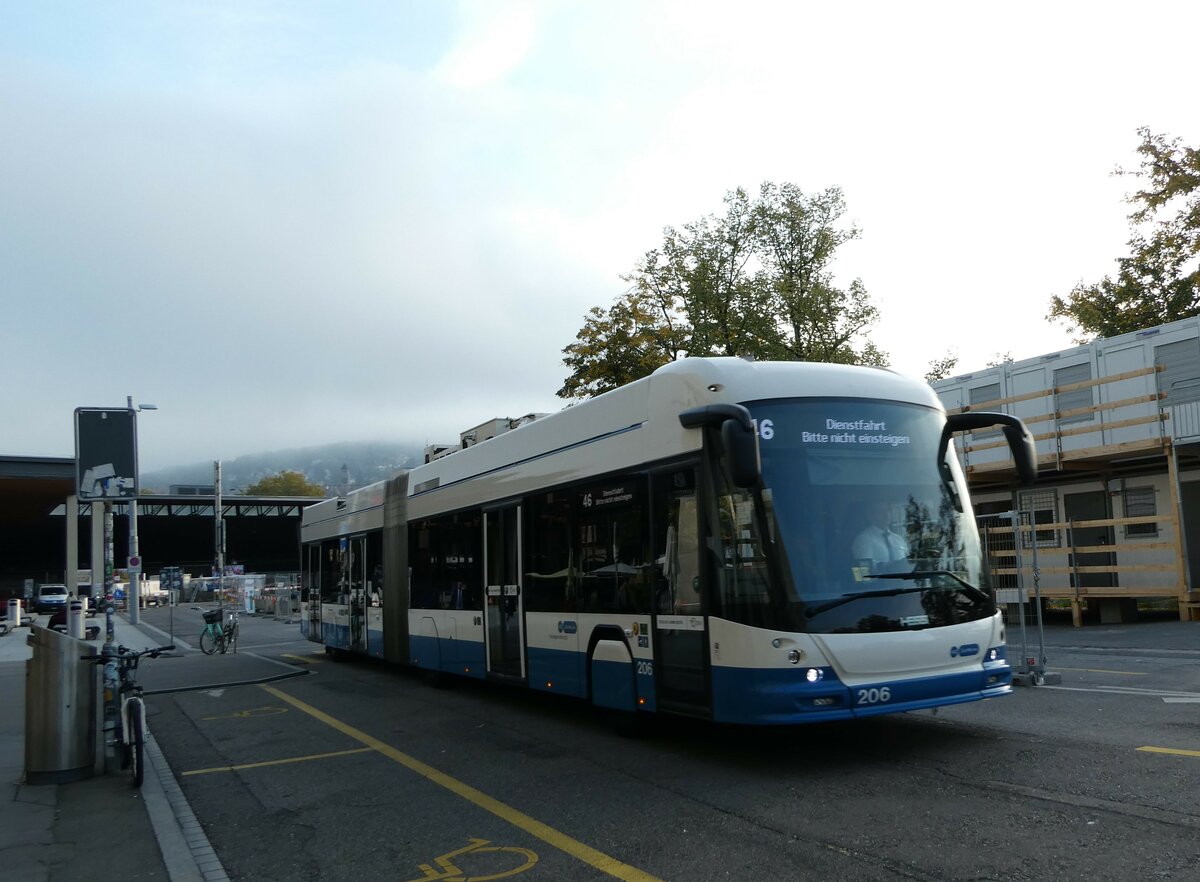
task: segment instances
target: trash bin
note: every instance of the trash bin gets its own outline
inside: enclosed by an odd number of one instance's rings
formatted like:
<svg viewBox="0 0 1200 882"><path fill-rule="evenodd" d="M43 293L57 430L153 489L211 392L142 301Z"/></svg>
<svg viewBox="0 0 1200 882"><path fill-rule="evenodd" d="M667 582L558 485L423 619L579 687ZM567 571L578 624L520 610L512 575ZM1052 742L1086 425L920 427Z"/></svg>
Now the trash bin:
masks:
<svg viewBox="0 0 1200 882"><path fill-rule="evenodd" d="M80 656L91 653L93 648L84 642L48 628L33 628L27 642L32 648L32 658L27 662L25 692L25 780L27 784L66 783L91 776L94 770L96 751L96 716L99 670L95 664L83 661Z"/></svg>

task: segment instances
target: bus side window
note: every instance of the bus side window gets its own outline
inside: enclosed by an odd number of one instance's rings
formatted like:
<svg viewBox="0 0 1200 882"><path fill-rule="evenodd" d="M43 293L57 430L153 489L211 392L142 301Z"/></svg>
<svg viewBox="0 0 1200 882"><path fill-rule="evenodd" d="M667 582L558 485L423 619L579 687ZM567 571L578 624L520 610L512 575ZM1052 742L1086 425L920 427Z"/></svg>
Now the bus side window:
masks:
<svg viewBox="0 0 1200 882"><path fill-rule="evenodd" d="M702 612L700 573L700 552L698 535L698 517L694 469L688 468L654 475L652 480L654 521L651 531L654 543L652 560L655 564L650 571L653 589L652 612L665 614L685 612L695 614Z"/></svg>

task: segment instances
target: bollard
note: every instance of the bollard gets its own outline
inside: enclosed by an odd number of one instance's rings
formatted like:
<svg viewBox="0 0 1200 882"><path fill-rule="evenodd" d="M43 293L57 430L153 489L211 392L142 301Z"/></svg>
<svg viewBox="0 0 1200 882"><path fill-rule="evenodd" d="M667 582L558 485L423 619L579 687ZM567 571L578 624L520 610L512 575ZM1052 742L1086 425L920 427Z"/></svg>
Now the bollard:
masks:
<svg viewBox="0 0 1200 882"><path fill-rule="evenodd" d="M20 601L15 598L8 599L7 614L8 625L10 629L21 626L21 608Z"/></svg>
<svg viewBox="0 0 1200 882"><path fill-rule="evenodd" d="M83 639L85 631L85 613L83 604L79 599L70 600L70 606L67 619L67 632L69 636L79 639Z"/></svg>

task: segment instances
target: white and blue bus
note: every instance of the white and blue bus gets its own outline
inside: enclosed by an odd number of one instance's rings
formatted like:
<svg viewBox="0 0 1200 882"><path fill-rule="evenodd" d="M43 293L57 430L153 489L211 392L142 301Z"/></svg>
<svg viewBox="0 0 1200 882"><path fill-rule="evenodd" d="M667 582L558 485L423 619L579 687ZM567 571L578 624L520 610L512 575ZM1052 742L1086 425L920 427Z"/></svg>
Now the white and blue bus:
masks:
<svg viewBox="0 0 1200 882"><path fill-rule="evenodd" d="M984 578L984 563L965 481L950 440L953 432L1001 426L1022 481L1035 478L1032 438L1019 420L1005 414L967 413L948 417L928 384L881 369L820 364L754 362L733 358L690 358L670 364L641 380L423 464L391 479L309 507L303 514L304 633L330 650L358 653L445 674L491 679L578 697L604 708L633 712L670 712L741 724L794 724L912 710L1000 696L1012 691L1003 620Z"/></svg>

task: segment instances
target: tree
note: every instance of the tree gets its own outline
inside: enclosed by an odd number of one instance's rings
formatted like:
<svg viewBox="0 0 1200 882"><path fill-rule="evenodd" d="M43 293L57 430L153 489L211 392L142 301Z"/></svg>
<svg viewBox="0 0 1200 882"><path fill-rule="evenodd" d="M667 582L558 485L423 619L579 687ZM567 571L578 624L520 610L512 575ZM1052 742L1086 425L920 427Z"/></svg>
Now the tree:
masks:
<svg viewBox="0 0 1200 882"><path fill-rule="evenodd" d="M1178 138L1170 140L1143 127L1139 129L1141 162L1138 171L1117 170L1116 175L1134 175L1143 180L1142 187L1126 199L1137 208L1128 215L1132 229L1129 241L1130 255L1119 258L1116 279L1107 276L1098 283L1077 285L1065 299L1054 295L1047 318L1066 322L1079 344L1098 337L1108 337L1200 314L1200 181L1200 149L1183 146Z"/></svg>
<svg viewBox="0 0 1200 882"><path fill-rule="evenodd" d="M284 470L275 475L266 477L245 489L244 495L251 496L286 496L291 497L318 496L322 497L326 495L324 487L310 482L301 472L288 470Z"/></svg>
<svg viewBox="0 0 1200 882"><path fill-rule="evenodd" d="M575 342L564 349L564 363L573 371L557 394L561 398L581 399L595 396L647 375L676 357L668 343L671 337L670 329L639 298L627 297L618 301L607 311L595 306L589 312L583 328L578 333Z"/></svg>
<svg viewBox="0 0 1200 882"><path fill-rule="evenodd" d="M776 185L764 182L755 209L755 234L770 283L772 312L782 320L777 351L769 354L777 358L855 364L886 364L886 357L869 342L856 349L854 344L880 317L860 279L855 279L845 291L834 286L830 267L836 248L861 236L857 227L839 228L837 224L847 209L840 188L832 188L813 196L806 196L793 184Z"/></svg>
<svg viewBox="0 0 1200 882"><path fill-rule="evenodd" d="M947 378L958 364L959 358L953 351L948 351L945 355L930 362L929 369L925 375L925 381L931 384L937 381Z"/></svg>
<svg viewBox="0 0 1200 882"><path fill-rule="evenodd" d="M741 187L725 194L723 216L708 215L679 229L666 227L661 247L648 251L622 279L630 286L607 311L594 306L573 343L564 348L564 364L572 371L557 395L566 398L586 398L649 374L657 367L685 356L741 355L759 358L886 364L886 357L862 337L879 316L859 279L844 291L834 286L830 266L836 247L859 235L856 228L837 225L846 208L839 188L808 197L793 185L764 183L755 201Z"/></svg>

